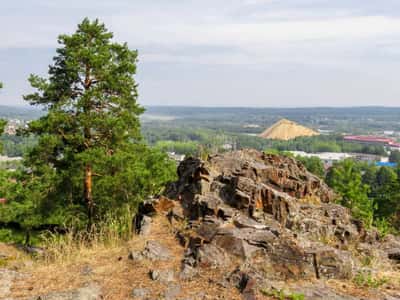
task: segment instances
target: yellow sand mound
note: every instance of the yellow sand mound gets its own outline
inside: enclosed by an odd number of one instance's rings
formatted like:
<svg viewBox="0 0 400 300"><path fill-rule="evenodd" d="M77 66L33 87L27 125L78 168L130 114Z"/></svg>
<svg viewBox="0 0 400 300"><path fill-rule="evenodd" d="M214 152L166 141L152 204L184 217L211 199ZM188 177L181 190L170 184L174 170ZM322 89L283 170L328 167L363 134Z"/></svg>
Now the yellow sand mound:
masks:
<svg viewBox="0 0 400 300"><path fill-rule="evenodd" d="M297 137L304 136L312 136L319 135L319 133L311 129L298 124L292 121L286 119L282 119L267 129L262 133L259 136L266 139L289 140Z"/></svg>

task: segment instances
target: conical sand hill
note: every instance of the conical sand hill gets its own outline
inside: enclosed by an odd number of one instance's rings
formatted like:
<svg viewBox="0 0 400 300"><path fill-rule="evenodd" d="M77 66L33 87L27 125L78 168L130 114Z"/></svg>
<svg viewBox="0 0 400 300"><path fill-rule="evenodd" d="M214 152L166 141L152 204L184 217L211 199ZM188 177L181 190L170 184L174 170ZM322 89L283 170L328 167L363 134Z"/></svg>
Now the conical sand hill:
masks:
<svg viewBox="0 0 400 300"><path fill-rule="evenodd" d="M287 140L293 139L297 137L306 136L312 136L319 135L319 133L311 129L298 124L292 121L286 119L282 119L277 122L263 132L259 136L266 139Z"/></svg>

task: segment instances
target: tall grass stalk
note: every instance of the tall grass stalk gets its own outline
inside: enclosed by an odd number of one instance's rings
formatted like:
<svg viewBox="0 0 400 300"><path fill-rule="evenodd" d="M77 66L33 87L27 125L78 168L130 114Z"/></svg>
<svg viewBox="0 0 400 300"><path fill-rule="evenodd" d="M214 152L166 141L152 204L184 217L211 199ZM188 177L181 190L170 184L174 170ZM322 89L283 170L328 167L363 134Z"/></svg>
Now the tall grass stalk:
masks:
<svg viewBox="0 0 400 300"><path fill-rule="evenodd" d="M80 258L82 252L95 251L100 249L121 247L124 243L132 237L134 231L132 222L135 211L129 206L124 207L126 208L108 214L100 221L92 225L89 229L83 230L70 225L65 234L47 232L42 235L43 245L45 249L44 254L42 258L48 263L59 262L70 262Z"/></svg>

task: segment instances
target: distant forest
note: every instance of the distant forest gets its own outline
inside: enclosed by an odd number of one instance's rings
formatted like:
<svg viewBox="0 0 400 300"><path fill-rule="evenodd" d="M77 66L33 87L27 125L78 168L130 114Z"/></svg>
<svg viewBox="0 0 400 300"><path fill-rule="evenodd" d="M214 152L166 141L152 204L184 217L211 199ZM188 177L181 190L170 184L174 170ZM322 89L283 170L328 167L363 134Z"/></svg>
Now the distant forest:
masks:
<svg viewBox="0 0 400 300"><path fill-rule="evenodd" d="M340 108L222 108L199 107L151 106L146 108L145 114L141 117L142 121L141 131L146 142L163 150L184 154L197 154L201 152L213 153L231 149L254 148L259 150L274 149L281 151L297 150L309 152L351 152L386 155L384 147L347 143L343 142L341 134L381 134L385 131L394 131L400 132L400 108L372 107ZM274 141L262 139L256 136L272 124L282 118L286 118L315 129L326 130L330 134L309 138L300 138L290 141ZM20 156L36 142L34 137L3 136L1 139L4 145L4 154L11 156ZM0 118L29 120L39 118L44 112L36 109L11 107L1 107Z"/></svg>
<svg viewBox="0 0 400 300"><path fill-rule="evenodd" d="M180 127L182 125L198 128L205 128L239 133L243 132L250 133L259 133L263 130L282 118L286 118L312 128L324 130L331 130L338 133L349 132L356 134L367 134L387 130L400 131L400 108L382 107L327 108L271 108L223 107L214 108L206 107L192 107L152 106L146 108L146 112L144 116L148 115L176 117L173 121L158 121L168 126L175 127ZM244 125L255 124L261 127L253 128L249 128ZM152 118L150 123L156 124L156 119ZM147 122L142 125L146 126Z"/></svg>
<svg viewBox="0 0 400 300"><path fill-rule="evenodd" d="M306 126L324 130L331 130L336 132L369 133L386 130L400 131L400 107L363 107L341 108L266 108L230 107L193 107L171 106L146 106L146 111L142 117L143 119L142 127L146 127L149 124L156 125L160 123L169 127L178 127L183 124L193 127L198 128L218 129L230 132L251 132L258 133L280 119L286 118ZM30 107L20 107L0 106L0 118L9 119L19 118L25 120L36 119L45 113L41 110ZM250 124L255 124L261 127L254 128L244 127Z"/></svg>

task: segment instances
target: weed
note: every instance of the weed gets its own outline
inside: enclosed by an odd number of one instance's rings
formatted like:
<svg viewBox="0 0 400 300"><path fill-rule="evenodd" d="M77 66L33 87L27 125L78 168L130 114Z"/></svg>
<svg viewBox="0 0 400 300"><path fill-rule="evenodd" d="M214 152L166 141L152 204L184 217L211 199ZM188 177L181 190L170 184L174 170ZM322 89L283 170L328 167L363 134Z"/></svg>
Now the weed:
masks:
<svg viewBox="0 0 400 300"><path fill-rule="evenodd" d="M304 294L300 293L297 293L293 292L293 293L282 290L270 289L272 290L265 289L261 289L261 293L265 295L266 296L273 297L274 299L281 300L304 300L305 298Z"/></svg>
<svg viewBox="0 0 400 300"><path fill-rule="evenodd" d="M374 258L373 257L368 255L365 255L360 258L360 262L363 267L368 267L372 266L373 262L374 262Z"/></svg>
<svg viewBox="0 0 400 300"><path fill-rule="evenodd" d="M374 220L374 225L377 229L382 238L389 234L398 234L398 233L393 227L390 222L385 218L379 218Z"/></svg>
<svg viewBox="0 0 400 300"><path fill-rule="evenodd" d="M356 285L362 287L377 288L388 282L388 279L384 277L380 278L373 277L371 273L372 272L360 272L354 277L353 281Z"/></svg>

